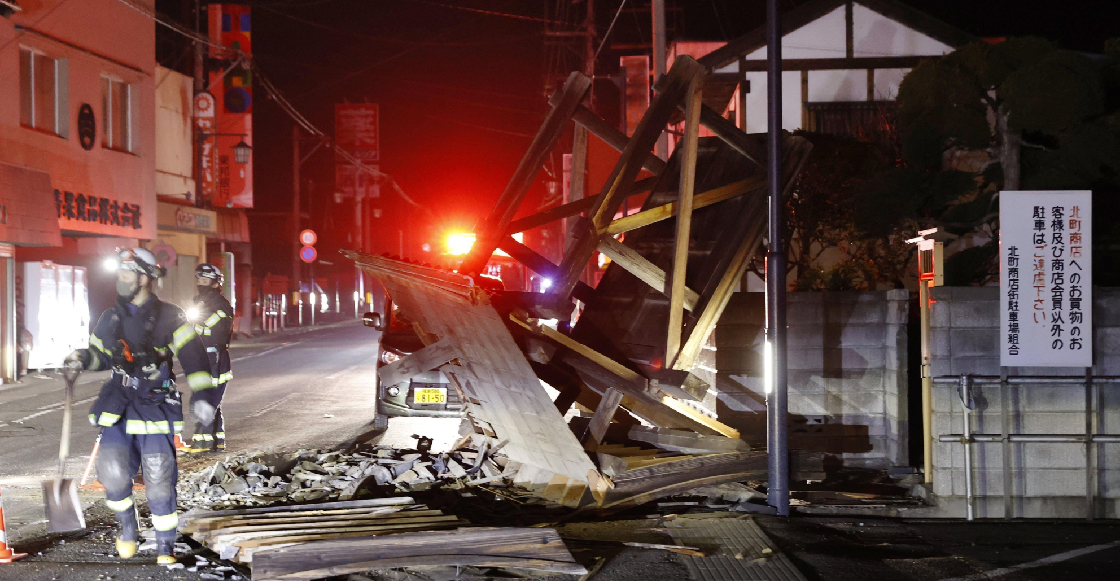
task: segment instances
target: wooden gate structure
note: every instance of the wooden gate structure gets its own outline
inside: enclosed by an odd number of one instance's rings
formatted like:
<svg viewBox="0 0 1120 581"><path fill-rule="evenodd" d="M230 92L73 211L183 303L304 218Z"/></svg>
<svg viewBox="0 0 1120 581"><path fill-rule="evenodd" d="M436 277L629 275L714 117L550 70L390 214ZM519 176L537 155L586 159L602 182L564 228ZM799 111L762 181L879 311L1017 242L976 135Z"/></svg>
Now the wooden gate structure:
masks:
<svg viewBox="0 0 1120 581"><path fill-rule="evenodd" d="M476 243L456 273L399 260L344 251L362 270L381 280L402 315L413 324L426 346L381 371L442 369L459 391L476 432L493 438L511 460L506 475L546 498L574 507L593 498L600 507L624 507L705 484L766 476L765 452L749 450L734 430L697 405L710 386L691 372L703 345L763 240L767 216L765 134L747 135L702 102L703 86L711 71L693 59L682 55L656 85L656 95L630 138L581 105L591 83L584 74L573 72L551 101L552 108L491 213L476 228ZM531 185L570 121L578 123L622 153L600 194L514 220ZM511 292L493 288L480 275L497 248L554 283L547 293ZM565 218L575 219L574 238L558 265L517 241L512 235ZM787 134L783 143L782 183L788 192L812 146L804 139ZM669 161L653 155L653 146L666 127L683 119L684 134ZM594 289L580 279L596 249L612 261ZM562 415L576 404L595 412L584 430L570 429ZM570 318L576 299L585 307L570 331L542 324L541 320ZM648 192L640 212L617 217L625 198ZM561 392L554 401L541 385L543 381ZM698 138L701 125L717 137ZM637 180L642 168L654 176Z"/></svg>

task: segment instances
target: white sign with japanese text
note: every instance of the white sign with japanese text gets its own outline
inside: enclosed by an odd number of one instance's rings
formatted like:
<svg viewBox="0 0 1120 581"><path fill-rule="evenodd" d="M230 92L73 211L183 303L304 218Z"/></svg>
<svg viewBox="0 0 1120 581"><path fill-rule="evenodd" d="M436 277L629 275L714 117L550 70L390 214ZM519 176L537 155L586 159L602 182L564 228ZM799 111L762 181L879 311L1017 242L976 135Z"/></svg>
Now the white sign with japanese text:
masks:
<svg viewBox="0 0 1120 581"><path fill-rule="evenodd" d="M1093 354L1092 281L1091 191L1005 191L1000 194L1000 273L1001 321L1000 356L1001 366L1061 367L1091 367Z"/></svg>

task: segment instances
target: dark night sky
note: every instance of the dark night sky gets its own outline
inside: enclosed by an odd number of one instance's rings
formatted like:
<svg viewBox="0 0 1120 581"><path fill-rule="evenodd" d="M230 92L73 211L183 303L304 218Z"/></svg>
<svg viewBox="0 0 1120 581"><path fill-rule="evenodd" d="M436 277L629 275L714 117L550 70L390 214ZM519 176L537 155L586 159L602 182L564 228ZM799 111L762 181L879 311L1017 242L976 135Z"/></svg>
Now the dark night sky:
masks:
<svg viewBox="0 0 1120 581"><path fill-rule="evenodd" d="M449 8L447 4L534 17L556 17L556 6L568 0L253 0L253 50L259 66L308 118L328 133L333 131L333 105L344 100L378 102L381 106L382 170L394 176L408 194L436 211L445 226L471 227L497 198L547 110L544 84L549 70L562 77L580 62L574 52L544 46L541 22ZM909 4L979 37L1033 34L1050 38L1067 48L1099 52L1106 38L1120 35L1120 1L1028 2L1009 0L907 0ZM259 210L276 211L291 208L291 121L258 89L255 96L254 135L255 200ZM726 40L762 24L765 0L668 0L668 5L681 8L670 15L670 38ZM337 224L323 223L323 216L344 217L347 210L331 202L333 171L331 154L321 151L302 168L304 177L314 182L310 195L314 226L325 231L338 231ZM254 221L256 270L287 272L285 233L275 219L271 225ZM632 11L621 14L610 41L634 43L649 41L649 14ZM596 1L598 29L605 32L620 0ZM617 67L619 53L608 44L597 62L610 73ZM175 0L160 0L160 10L175 15L181 4ZM569 21L582 18L583 3L568 4ZM648 5L648 0L627 0L628 8ZM784 0L785 7L799 6L805 0ZM274 238L278 252L265 252ZM569 55L556 63L556 54Z"/></svg>

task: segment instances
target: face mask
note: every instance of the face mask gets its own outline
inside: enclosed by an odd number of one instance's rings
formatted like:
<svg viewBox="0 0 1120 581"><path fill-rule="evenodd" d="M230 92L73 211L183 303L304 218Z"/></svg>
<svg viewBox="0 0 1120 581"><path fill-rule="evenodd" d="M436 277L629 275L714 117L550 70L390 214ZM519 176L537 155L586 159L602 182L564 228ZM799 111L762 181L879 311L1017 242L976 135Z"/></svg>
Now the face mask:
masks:
<svg viewBox="0 0 1120 581"><path fill-rule="evenodd" d="M117 292L120 296L130 300L136 295L139 289L137 282L127 282L118 280L116 284L117 288Z"/></svg>
<svg viewBox="0 0 1120 581"><path fill-rule="evenodd" d="M206 285L196 285L197 295L204 296L213 291L213 287Z"/></svg>

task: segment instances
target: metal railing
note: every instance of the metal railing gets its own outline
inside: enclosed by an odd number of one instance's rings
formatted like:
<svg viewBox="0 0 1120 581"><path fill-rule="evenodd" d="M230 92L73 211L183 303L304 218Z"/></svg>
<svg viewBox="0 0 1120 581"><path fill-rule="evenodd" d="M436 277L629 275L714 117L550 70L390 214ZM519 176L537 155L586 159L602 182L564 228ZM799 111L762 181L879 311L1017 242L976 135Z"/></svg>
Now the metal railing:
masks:
<svg viewBox="0 0 1120 581"><path fill-rule="evenodd" d="M957 395L962 406L963 420L963 434L940 434L937 441L945 443L957 442L964 446L964 462L966 494L966 520L973 521L975 516L975 497L973 489L972 444L979 442L1002 442L1002 464L1004 511L1004 519L1014 518L1012 492L1011 443L1073 443L1086 445L1086 520L1092 520L1095 516L1097 477L1094 461L1094 444L1120 442L1120 434L1099 434L1099 413L1095 416L1094 411L1100 404L1099 385L1120 383L1120 376L1093 376L1089 369L1083 376L1009 376L1005 370L998 376L978 376L970 375L934 377L935 384L957 384ZM1073 434L1010 434L1010 419L1009 398L1011 385L1083 385L1085 390L1085 432ZM972 434L971 418L974 407L973 390L974 385L999 385L1001 390L1001 434Z"/></svg>

